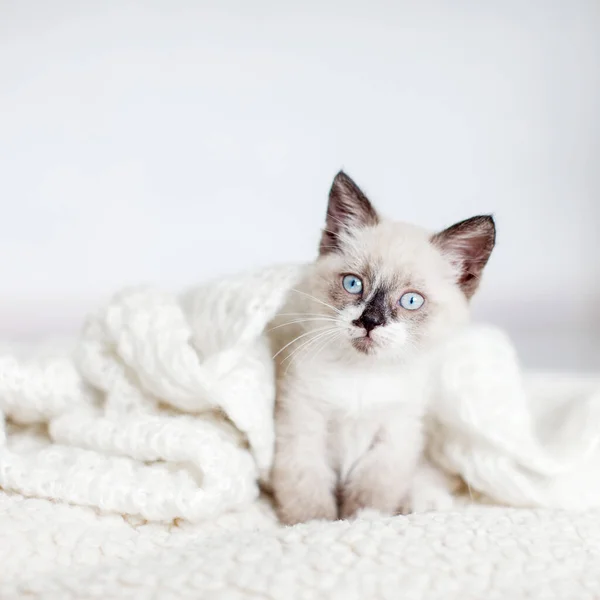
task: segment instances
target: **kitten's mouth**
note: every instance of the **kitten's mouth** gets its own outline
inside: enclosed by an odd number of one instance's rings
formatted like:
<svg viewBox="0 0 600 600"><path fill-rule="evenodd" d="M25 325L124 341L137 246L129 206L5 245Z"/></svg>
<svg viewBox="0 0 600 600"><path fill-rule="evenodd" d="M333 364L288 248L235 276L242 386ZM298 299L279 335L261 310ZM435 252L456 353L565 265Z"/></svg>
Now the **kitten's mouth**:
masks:
<svg viewBox="0 0 600 600"><path fill-rule="evenodd" d="M365 354L372 352L376 345L372 337L365 335L365 336L354 338L352 340L352 344L356 350Z"/></svg>

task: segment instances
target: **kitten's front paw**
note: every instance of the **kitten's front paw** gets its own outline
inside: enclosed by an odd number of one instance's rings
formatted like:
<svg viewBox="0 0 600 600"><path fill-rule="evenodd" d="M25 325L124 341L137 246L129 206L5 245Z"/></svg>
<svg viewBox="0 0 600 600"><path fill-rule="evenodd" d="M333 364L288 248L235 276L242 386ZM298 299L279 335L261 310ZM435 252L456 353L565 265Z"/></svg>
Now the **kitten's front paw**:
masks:
<svg viewBox="0 0 600 600"><path fill-rule="evenodd" d="M310 498L299 496L293 499L289 499L284 502L279 502L276 509L280 521L285 525L293 525L315 520L337 520L337 504L333 494L320 494L318 498L314 496Z"/></svg>
<svg viewBox="0 0 600 600"><path fill-rule="evenodd" d="M309 464L298 465L298 461L295 455L293 460L279 454L276 458L271 481L277 514L281 522L287 526L314 520L337 520L337 501L333 491L335 484L335 473L324 463L313 462Z"/></svg>
<svg viewBox="0 0 600 600"><path fill-rule="evenodd" d="M367 510L367 505L358 497L346 497L342 500L339 513L340 519L349 520L354 518L362 511Z"/></svg>
<svg viewBox="0 0 600 600"><path fill-rule="evenodd" d="M366 518L372 519L372 515L378 515L379 517L390 516L394 511L378 498L374 497L372 490L353 486L348 486L343 491L341 495L340 514L340 518L347 520L358 518L364 518L368 515L370 516Z"/></svg>

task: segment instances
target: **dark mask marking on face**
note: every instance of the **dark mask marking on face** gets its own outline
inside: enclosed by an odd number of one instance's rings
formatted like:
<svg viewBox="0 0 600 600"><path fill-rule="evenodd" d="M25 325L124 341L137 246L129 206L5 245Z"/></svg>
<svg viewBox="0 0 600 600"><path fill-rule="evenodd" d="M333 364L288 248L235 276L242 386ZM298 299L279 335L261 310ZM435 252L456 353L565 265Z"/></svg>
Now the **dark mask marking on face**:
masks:
<svg viewBox="0 0 600 600"><path fill-rule="evenodd" d="M387 323L388 315L388 309L386 299L386 291L382 288L378 288L367 303L360 317L353 322L355 325L364 327L367 332L368 333L379 326L383 326Z"/></svg>

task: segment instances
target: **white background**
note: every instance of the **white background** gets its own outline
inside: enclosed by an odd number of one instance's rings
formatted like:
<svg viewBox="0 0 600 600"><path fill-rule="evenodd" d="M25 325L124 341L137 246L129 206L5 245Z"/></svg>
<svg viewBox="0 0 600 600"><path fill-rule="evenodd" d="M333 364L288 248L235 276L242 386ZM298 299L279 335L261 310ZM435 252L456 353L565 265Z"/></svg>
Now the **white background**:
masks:
<svg viewBox="0 0 600 600"><path fill-rule="evenodd" d="M76 331L84 313L122 285L147 281L175 289L215 275L269 263L312 259L315 254L330 181L340 166L347 170L386 214L436 229L477 213L494 212L498 226L498 245L474 308L476 317L508 327L528 363L537 366L600 367L600 239L600 3L596 0L544 1L302 2L88 2L0 1L0 335L26 337Z"/></svg>

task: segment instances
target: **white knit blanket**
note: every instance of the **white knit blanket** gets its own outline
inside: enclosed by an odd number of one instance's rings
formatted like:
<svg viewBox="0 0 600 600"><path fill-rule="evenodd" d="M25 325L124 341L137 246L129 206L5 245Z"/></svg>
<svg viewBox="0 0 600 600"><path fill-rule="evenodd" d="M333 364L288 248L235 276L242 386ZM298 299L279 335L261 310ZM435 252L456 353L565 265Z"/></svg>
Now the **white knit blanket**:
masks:
<svg viewBox="0 0 600 600"><path fill-rule="evenodd" d="M600 544L600 513L574 514L544 510L522 512L481 507L447 515L418 515L387 520L318 524L279 530L269 507L258 502L258 481L268 473L273 451L273 366L264 330L300 274L301 267L276 267L208 283L178 297L148 288L124 291L88 320L73 353L13 348L0 353L0 598L28 595L67 598L104 597L262 597L319 597L314 590L335 589L340 598L386 597L410 573L416 574L402 598L418 597L425 588L433 599L436 584L423 565L432 560L432 569L468 569L450 563L462 553L432 551L440 545L499 551L497 544L530 543L523 562L538 543L565 544L590 561L587 543ZM472 327L446 347L431 365L432 418L435 432L428 449L431 459L466 482L472 495L507 505L545 509L600 509L600 379L521 375L513 347L504 334L490 327ZM469 574L474 599L492 567L484 561L479 566L486 576ZM578 585L600 591L600 578L577 577ZM489 537L481 527L499 521ZM534 563L545 570L549 557ZM301 564L302 577L289 565ZM479 548L476 531L484 531Z"/></svg>

